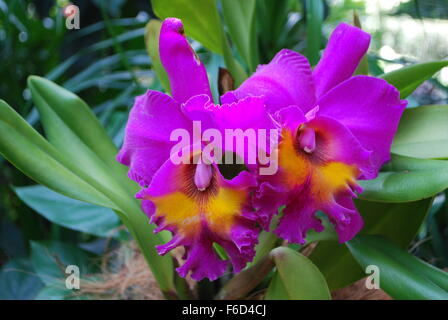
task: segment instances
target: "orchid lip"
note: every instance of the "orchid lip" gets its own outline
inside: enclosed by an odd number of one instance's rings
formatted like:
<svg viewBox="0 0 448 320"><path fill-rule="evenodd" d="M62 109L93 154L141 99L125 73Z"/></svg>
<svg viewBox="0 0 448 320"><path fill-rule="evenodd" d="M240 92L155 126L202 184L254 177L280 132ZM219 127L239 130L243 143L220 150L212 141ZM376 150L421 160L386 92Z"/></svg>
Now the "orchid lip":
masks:
<svg viewBox="0 0 448 320"><path fill-rule="evenodd" d="M201 162L197 164L195 171L194 178L194 182L196 186L199 191L205 191L209 186L211 182L213 176L212 167L210 164L206 164L202 162Z"/></svg>

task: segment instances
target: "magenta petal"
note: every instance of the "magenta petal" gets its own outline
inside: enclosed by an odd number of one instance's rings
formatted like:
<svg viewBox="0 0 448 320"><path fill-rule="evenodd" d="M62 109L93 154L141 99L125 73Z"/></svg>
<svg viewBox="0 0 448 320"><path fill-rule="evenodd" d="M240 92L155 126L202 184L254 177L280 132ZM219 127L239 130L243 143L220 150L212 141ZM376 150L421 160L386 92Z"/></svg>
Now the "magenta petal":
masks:
<svg viewBox="0 0 448 320"><path fill-rule="evenodd" d="M298 53L287 49L283 49L277 54L269 64L259 66L256 72L248 79L235 91L228 93L223 96L221 101L226 103L235 101L235 96L238 100L248 96L264 96L266 100L266 104L268 112L274 112L284 107L291 105L297 105L304 110L308 110L315 102L314 86L311 74L311 69L307 59Z"/></svg>
<svg viewBox="0 0 448 320"><path fill-rule="evenodd" d="M184 113L191 121L201 121L202 130L211 129L218 130L221 135L221 139L215 146L223 150L235 152L245 159L245 163L255 164L258 147L269 152L269 146L276 146L279 135L271 134L270 130L278 130L278 126L266 111L265 104L265 99L262 97L250 96L232 103L216 105L205 95L198 95L188 100L182 107ZM246 134L254 139L244 141L244 150L237 150L235 138L233 144L225 145L226 130L230 134L234 133L241 136ZM263 129L266 134L262 146L260 143L259 137L263 138L259 129ZM252 161L248 161L247 156L249 154L253 155ZM247 142L253 141L254 143Z"/></svg>
<svg viewBox="0 0 448 320"><path fill-rule="evenodd" d="M145 94L137 97L128 119L123 146L117 156L117 160L123 164L130 167L129 174L130 178L142 185L148 185L154 174L169 157L171 149L175 142L170 141L170 135L173 129L191 127L188 120L183 114L180 109L180 105L167 95L156 91L149 91Z"/></svg>
<svg viewBox="0 0 448 320"><path fill-rule="evenodd" d="M250 96L229 104L223 104L220 106L215 106L213 111L216 123L223 129L235 129L239 128L243 130L250 129L272 129L276 128L273 121L266 111L265 104L265 99L261 97Z"/></svg>
<svg viewBox="0 0 448 320"><path fill-rule="evenodd" d="M215 106L212 100L209 96L203 94L201 95L193 96L186 102L182 105L182 109L186 117L191 121L196 121L200 122L202 132L208 129L216 129L217 127L213 117L212 110Z"/></svg>
<svg viewBox="0 0 448 320"><path fill-rule="evenodd" d="M247 171L241 171L238 175L229 180L225 179L220 172L218 176L219 180L219 183L221 186L239 190L249 189L254 187L257 185L257 181L255 175Z"/></svg>
<svg viewBox="0 0 448 320"><path fill-rule="evenodd" d="M278 186L276 186L269 182L265 181L260 183L260 185L255 194L253 198L253 205L257 210L256 215L259 222L261 226L265 231L269 231L270 224L273 217L278 213L279 207L287 203L287 191Z"/></svg>
<svg viewBox="0 0 448 320"><path fill-rule="evenodd" d="M270 146L276 146L278 142L278 138L279 134L278 127L270 115L266 111L265 99L261 97L249 96L236 102L219 106L215 106L213 113L214 119L220 131L224 133L229 129L236 130L241 129L245 133L253 132L254 142L253 144L248 143L248 147L244 155L240 154L245 160L245 163L252 164L257 163L256 158L257 150L261 149L270 154ZM234 152L238 154L238 150L235 143L229 148L224 147L225 150ZM250 152L253 156L250 161L247 156ZM271 130L276 131L277 134L271 135ZM263 131L265 133L264 138L260 135ZM259 139L260 137L263 141Z"/></svg>
<svg viewBox="0 0 448 320"><path fill-rule="evenodd" d="M334 119L319 115L314 119L306 124L307 128L313 129L319 137L319 144L316 148L315 152L323 161L335 161L350 165L354 165L361 171L362 177L370 179L375 177L377 174L377 168L372 165L371 160L372 152L365 149L351 132L341 123Z"/></svg>
<svg viewBox="0 0 448 320"><path fill-rule="evenodd" d="M230 235L231 241L217 241L225 250L229 257L233 267L233 272L236 273L240 272L246 265L248 262L252 261L255 255L255 246L258 242L258 236L259 232L255 225L252 221L242 221L233 227Z"/></svg>
<svg viewBox="0 0 448 320"><path fill-rule="evenodd" d="M358 212L356 208L353 203L353 199L349 196L345 195L341 195L337 197L335 202L327 205L323 209L329 218L330 222L332 222L335 226L336 231L339 236L339 242L342 243L350 240L362 229L363 225L363 221L361 216Z"/></svg>
<svg viewBox="0 0 448 320"><path fill-rule="evenodd" d="M383 164L390 159L390 150L393 138L397 129L400 118L407 102L399 99L399 92L391 85L384 80L366 76L356 76L342 83L330 91L319 100L318 104L320 108L319 115L323 115L335 119L349 129L365 149L372 151L371 161L376 172Z"/></svg>
<svg viewBox="0 0 448 320"><path fill-rule="evenodd" d="M154 174L151 182L148 187L143 189L136 194L136 199L144 199L145 197L152 196L152 197L161 196L177 191L179 187L179 177L181 173L181 165L176 165L168 158L160 167L158 171Z"/></svg>
<svg viewBox="0 0 448 320"><path fill-rule="evenodd" d="M279 110L274 114L274 118L280 123L283 128L287 128L294 132L296 131L299 126L307 121L305 115L302 110L298 107L293 105L283 108Z"/></svg>
<svg viewBox="0 0 448 320"><path fill-rule="evenodd" d="M368 49L371 38L369 34L356 27L341 22L336 28L331 35L329 41L321 59L317 65L313 72L313 77L315 84L317 97L321 96L340 83L352 76L362 58Z"/></svg>
<svg viewBox="0 0 448 320"><path fill-rule="evenodd" d="M219 196L221 188L230 189L241 194L247 194L256 184L256 179L251 173L244 171L231 180L226 180L220 173L217 164L211 165L215 173L213 182L216 190L210 191L204 190L203 197L198 197L198 192L188 187L192 182L188 179L194 179L195 171L191 172L192 176L185 176L189 169L202 170L202 167L188 168L194 164L185 164L175 165L168 159L155 174L149 187L139 192L136 197L143 200L142 207L152 223L157 225L155 232L166 230L172 232L173 238L167 243L157 246L158 253L162 255L179 246L185 246L185 263L177 270L184 278L191 270L191 277L199 282L204 278L215 280L224 273L227 268L228 262L219 258L214 249L213 243L218 243L225 249L233 266L233 272L239 272L248 262L253 259L259 231L256 224L254 216L247 200L242 200L240 211L236 214L229 229L223 230L220 219L208 216L207 202ZM162 197L182 193L191 200L196 201L197 206L186 207L196 211L188 211L190 221L169 219L167 215L176 215L178 208L184 208L181 203L176 204L173 211L163 211L163 206L156 207ZM236 198L228 198L224 197L221 201L235 201ZM187 223L191 223L189 227L184 228Z"/></svg>
<svg viewBox="0 0 448 320"><path fill-rule="evenodd" d="M315 217L316 210L311 201L304 196L304 193L300 193L283 211L283 215L280 220L277 228L275 232L277 235L291 243L295 243L304 244L305 242L306 234L309 229L313 229L318 232L322 232L323 228L320 220Z"/></svg>
<svg viewBox="0 0 448 320"><path fill-rule="evenodd" d="M198 241L193 244L185 246L187 254L185 263L180 267L176 269L180 276L186 277L190 270L191 272L191 277L198 282L204 278L207 278L212 281L223 275L227 267L227 261L221 260L215 252L213 246L213 242L209 236L203 233Z"/></svg>
<svg viewBox="0 0 448 320"><path fill-rule="evenodd" d="M174 18L168 18L164 20L161 28L159 45L160 47L160 55L161 61L169 77L172 95L175 100L182 103L187 101L190 97L201 94L205 94L212 97L206 71L202 63L191 47L186 38L181 20Z"/></svg>

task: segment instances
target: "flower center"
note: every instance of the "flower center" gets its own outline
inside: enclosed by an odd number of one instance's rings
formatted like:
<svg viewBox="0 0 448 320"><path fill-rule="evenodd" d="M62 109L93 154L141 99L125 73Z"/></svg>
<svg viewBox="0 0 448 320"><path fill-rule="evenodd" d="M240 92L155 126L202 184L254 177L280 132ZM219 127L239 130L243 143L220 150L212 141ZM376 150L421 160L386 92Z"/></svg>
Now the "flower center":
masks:
<svg viewBox="0 0 448 320"><path fill-rule="evenodd" d="M315 150L316 146L316 135L314 129L307 127L298 130L297 135L297 139L300 150L301 149L307 153L311 153Z"/></svg>
<svg viewBox="0 0 448 320"><path fill-rule="evenodd" d="M212 167L211 165L200 162L196 166L194 177L194 182L196 186L199 191L205 191L210 184L213 176Z"/></svg>

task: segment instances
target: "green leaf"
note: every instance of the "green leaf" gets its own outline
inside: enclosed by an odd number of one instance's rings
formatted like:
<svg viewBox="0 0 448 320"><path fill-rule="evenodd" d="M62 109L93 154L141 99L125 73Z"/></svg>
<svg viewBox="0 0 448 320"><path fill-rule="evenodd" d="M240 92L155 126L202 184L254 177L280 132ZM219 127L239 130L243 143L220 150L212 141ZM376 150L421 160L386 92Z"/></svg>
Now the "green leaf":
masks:
<svg viewBox="0 0 448 320"><path fill-rule="evenodd" d="M170 92L170 83L166 72L161 62L159 52L159 38L161 26L161 22L155 19L151 19L148 23L145 28L145 42L147 51L149 56L151 57L152 67L161 83L165 91L168 93Z"/></svg>
<svg viewBox="0 0 448 320"><path fill-rule="evenodd" d="M223 56L225 64L227 68L231 74L233 78L235 83L234 82L235 87L238 87L247 77L247 75L240 63L235 59L234 54L227 38L225 34L223 32L222 36L223 40Z"/></svg>
<svg viewBox="0 0 448 320"><path fill-rule="evenodd" d="M402 203L382 203L359 200L356 201L356 206L363 218L364 224L361 234L383 235L405 249L415 236L432 204L432 199L419 200L421 201ZM324 275L331 290L339 289L366 276L363 271L356 262L346 246L335 241L325 241L319 243L315 250L311 253L310 258L318 267Z"/></svg>
<svg viewBox="0 0 448 320"><path fill-rule="evenodd" d="M334 228L334 227L329 221L327 218L323 218L322 221L322 225L324 226L324 230L320 232L316 232L313 228L307 232L306 239L305 239L307 243L321 241L325 241L329 240L336 241L338 240L338 235Z"/></svg>
<svg viewBox="0 0 448 320"><path fill-rule="evenodd" d="M392 153L418 158L448 158L448 105L431 105L429 106L421 106L416 108L406 109L402 116L392 147Z"/></svg>
<svg viewBox="0 0 448 320"><path fill-rule="evenodd" d="M256 252L256 254L252 262L249 263L248 266L251 266L257 263L273 249L279 241L279 239L275 233L271 232L262 231L261 233L260 231L259 241L255 248ZM275 216L274 219L276 218Z"/></svg>
<svg viewBox="0 0 448 320"><path fill-rule="evenodd" d="M34 299L43 285L43 284L39 277L35 275L35 273L30 261L26 259L14 259L5 264L0 272L0 300L25 300Z"/></svg>
<svg viewBox="0 0 448 320"><path fill-rule="evenodd" d="M321 48L322 42L322 25L324 18L324 4L322 0L306 0L307 28L307 43L306 54L312 66L316 65L319 60L320 55L319 54Z"/></svg>
<svg viewBox="0 0 448 320"><path fill-rule="evenodd" d="M434 204L430 211L426 220L426 226L425 231L428 233L424 237L430 239L431 246L437 258L437 265L442 266L448 265L448 243L445 239L444 231L446 224L445 216L447 212L445 203L447 194L445 191L445 198L441 195L435 198Z"/></svg>
<svg viewBox="0 0 448 320"><path fill-rule="evenodd" d="M51 190L43 186L37 185L33 186L13 188L21 200L47 219L52 222L70 229L95 235L100 237L123 236L122 232L119 233L117 229L121 226L121 222L115 213L110 209L93 205L66 197Z"/></svg>
<svg viewBox="0 0 448 320"><path fill-rule="evenodd" d="M251 72L255 71L256 67L258 64L258 51L256 31L256 21L255 17L256 11L256 0L222 0L221 2L224 19L227 25L230 36L232 40L235 44L239 52L246 62Z"/></svg>
<svg viewBox="0 0 448 320"><path fill-rule="evenodd" d="M37 182L72 198L111 208L117 208L113 202L65 166L65 157L50 144L8 105L3 101L0 100L0 152L4 157L25 174Z"/></svg>
<svg viewBox="0 0 448 320"><path fill-rule="evenodd" d="M252 262L248 263L248 267L256 264L266 256L276 247L280 245L281 239L278 238L276 234L272 232L262 231L260 234L258 243L255 248L256 254ZM272 230L276 229L278 222L278 220L282 213L284 207L280 207L278 210L278 214L273 217L270 223L269 229Z"/></svg>
<svg viewBox="0 0 448 320"><path fill-rule="evenodd" d="M157 17L163 20L169 17L175 17L181 19L184 25L185 29L187 35L198 41L207 48L217 53L222 54L223 52L222 35L222 29L220 24L220 20L215 0L197 0L193 1L189 0L173 0L169 1L163 0L151 0L153 10Z"/></svg>
<svg viewBox="0 0 448 320"><path fill-rule="evenodd" d="M412 202L396 204L392 203L383 203L360 200L355 201L357 209L361 212L365 225L361 232L363 234L381 235L391 240L402 248L406 248L415 237L421 225L428 213L432 205L433 198L429 198L423 200ZM398 230L396 226L400 226Z"/></svg>
<svg viewBox="0 0 448 320"><path fill-rule="evenodd" d="M366 236L357 236L356 238L348 242L347 245L353 255L362 267L365 268L370 265L376 265L379 269L380 287L391 296L396 299L417 299L448 300L448 274L420 260L395 246L394 244L380 237Z"/></svg>
<svg viewBox="0 0 448 320"><path fill-rule="evenodd" d="M384 79L397 88L400 92L400 97L403 99L410 95L413 91L425 81L432 77L433 75L444 67L448 66L448 61L436 61L430 62L422 63L404 67L400 69L379 76Z"/></svg>
<svg viewBox="0 0 448 320"><path fill-rule="evenodd" d="M318 243L317 247L312 252L309 257L309 258L319 269L324 276L331 291L344 287L364 277L365 275L350 253L344 245L334 241L324 241Z"/></svg>
<svg viewBox="0 0 448 320"><path fill-rule="evenodd" d="M99 190L106 188L115 193L132 192L137 191L137 185L129 180L126 176L127 168L115 160L117 150L113 142L88 106L78 97L69 91L46 79L30 75L28 79L28 86L32 94L32 98L38 108L48 141L54 146L65 156L64 164Z"/></svg>
<svg viewBox="0 0 448 320"><path fill-rule="evenodd" d="M381 202L407 202L414 201L431 197L448 188L448 161L440 160L430 160L413 158L395 155L393 155L390 163L383 167L384 172L380 172L376 179L364 181L358 181L364 190L360 197L362 199Z"/></svg>
<svg viewBox="0 0 448 320"><path fill-rule="evenodd" d="M61 119L66 126L67 126L92 150L106 163L113 169L119 168L124 172L123 166L119 166L116 161L114 161L117 151L115 146L94 114L84 101L74 94L51 81L37 76L30 76L28 79L28 86L33 95L33 99L41 114L44 126L51 121L45 119L46 114L51 120L51 116L48 109L51 109L57 117ZM50 131L48 135L54 135Z"/></svg>
<svg viewBox="0 0 448 320"><path fill-rule="evenodd" d="M114 209L138 244L162 290L169 297L175 295L173 279L173 262L170 256L160 257L154 247L162 243L162 238L158 235L153 234L154 226L149 224L147 219L134 196L137 186L134 182L127 178L127 169L115 160L116 149L112 142L98 123L88 107L77 97L68 91L45 79L30 76L29 85L38 108L47 134L50 140L50 144L32 128L13 110L6 103L0 102L0 152L20 170L39 183L72 198ZM76 122L90 123L91 130ZM81 119L77 115L78 111L86 117ZM104 153L98 154L102 149ZM104 143L106 147L100 145Z"/></svg>
<svg viewBox="0 0 448 320"><path fill-rule="evenodd" d="M393 258L395 258L405 265L408 269L425 277L443 289L448 292L448 272L441 270L403 250L393 243L382 237L364 236L360 240L365 244L384 252Z"/></svg>
<svg viewBox="0 0 448 320"><path fill-rule="evenodd" d="M301 254L287 247L278 247L271 252L271 255L274 260L277 269L266 294L265 299L272 300L284 299L293 300L328 300L331 298L329 290L324 278L317 267L307 258Z"/></svg>
<svg viewBox="0 0 448 320"><path fill-rule="evenodd" d="M71 244L54 241L47 241L39 242L31 241L31 261L37 274L45 284L49 285L59 281L65 280L67 276L65 272L67 266L72 265L79 267L80 273L80 278L84 277L88 274L98 270L94 266L91 255L87 252Z"/></svg>

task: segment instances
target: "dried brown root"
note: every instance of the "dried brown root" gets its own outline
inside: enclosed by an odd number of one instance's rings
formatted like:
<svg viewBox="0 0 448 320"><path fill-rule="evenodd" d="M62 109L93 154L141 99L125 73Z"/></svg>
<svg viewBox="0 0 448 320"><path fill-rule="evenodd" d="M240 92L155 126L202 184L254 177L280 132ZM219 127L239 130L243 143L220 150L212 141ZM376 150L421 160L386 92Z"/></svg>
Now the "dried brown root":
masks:
<svg viewBox="0 0 448 320"><path fill-rule="evenodd" d="M380 289L368 289L365 284L366 278L364 278L346 287L336 290L332 292L332 299L335 300L391 300L393 299L384 292Z"/></svg>
<svg viewBox="0 0 448 320"><path fill-rule="evenodd" d="M132 300L159 300L164 298L143 256L138 249L135 243L130 242L109 253L104 256L100 273L92 275L87 279L81 280L79 294L93 299Z"/></svg>

